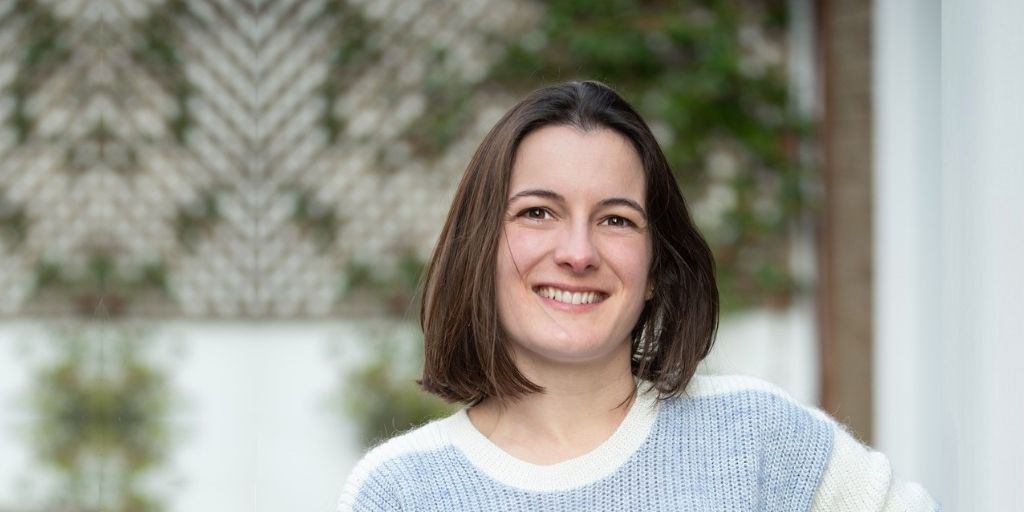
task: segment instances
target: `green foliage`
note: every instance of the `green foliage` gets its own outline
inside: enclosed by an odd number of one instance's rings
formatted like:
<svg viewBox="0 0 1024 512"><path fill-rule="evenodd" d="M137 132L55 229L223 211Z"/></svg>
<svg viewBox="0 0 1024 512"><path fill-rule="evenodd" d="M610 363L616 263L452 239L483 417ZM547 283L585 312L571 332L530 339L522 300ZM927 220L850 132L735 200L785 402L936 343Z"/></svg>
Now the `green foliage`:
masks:
<svg viewBox="0 0 1024 512"><path fill-rule="evenodd" d="M340 222L336 213L331 206L316 200L313 191L309 190L294 190L295 200L295 207L293 213L292 220L312 236L322 250L329 248L335 241Z"/></svg>
<svg viewBox="0 0 1024 512"><path fill-rule="evenodd" d="M18 206L8 201L4 198L3 191L0 189L0 237L7 243L8 248L17 247L24 239L27 227L27 220L24 207Z"/></svg>
<svg viewBox="0 0 1024 512"><path fill-rule="evenodd" d="M331 27L329 31L336 39L334 45L335 53L330 62L328 75L321 88L325 106L323 113L322 124L329 141L336 142L345 128L345 119L335 111L334 107L337 100L353 78L359 76L376 63L380 51L371 37L377 26L360 13L357 7L353 7L345 0L332 0L325 3L319 15L312 18L311 23L320 23L327 20Z"/></svg>
<svg viewBox="0 0 1024 512"><path fill-rule="evenodd" d="M179 241L186 249L195 250L196 246L202 237L211 233L215 225L221 220L221 216L217 198L216 190L208 189L200 193L195 201L179 208L174 222L175 230Z"/></svg>
<svg viewBox="0 0 1024 512"><path fill-rule="evenodd" d="M35 123L26 109L30 95L61 66L65 65L70 59L71 53L64 35L67 31L67 24L54 16L47 7L39 2L30 0L19 0L11 10L17 13L29 29L25 31L26 38L24 42L18 69L9 87L14 103L8 122L14 129L18 143L24 143L33 131Z"/></svg>
<svg viewBox="0 0 1024 512"><path fill-rule="evenodd" d="M132 58L137 64L148 72L174 99L177 107L176 112L169 122L176 141L180 144L184 144L187 131L193 122L188 102L193 93L192 87L186 75L184 66L178 49L182 42L181 29L181 22L190 17L191 13L185 0L170 0L153 9L146 18L136 22L136 33L140 36L137 43L130 49Z"/></svg>
<svg viewBox="0 0 1024 512"><path fill-rule="evenodd" d="M471 120L477 106L473 99L474 87L453 77L446 63L449 58L448 52L435 48L427 65L428 74L422 86L422 90L427 108L426 114L421 116L406 130L405 139L414 149L417 155L429 158L440 154L461 135L466 126Z"/></svg>
<svg viewBox="0 0 1024 512"><path fill-rule="evenodd" d="M61 506L79 510L102 510L112 512L145 512L161 510L159 502L144 489L143 478L164 462L170 437L165 421L169 405L169 393L166 374L143 357L139 332L109 328L83 328L59 332L54 341L55 359L35 373L31 402L34 410L33 443L37 458L61 479ZM99 503L86 503L95 493L91 491L100 481L105 486Z"/></svg>
<svg viewBox="0 0 1024 512"><path fill-rule="evenodd" d="M415 373L422 358L422 339L403 337L394 333L376 334L368 333L365 341L371 351L369 361L354 371L345 382L343 401L344 407L356 421L360 432L360 438L364 446L370 446L394 435L437 418L445 417L455 412L455 407L420 390L415 381Z"/></svg>
<svg viewBox="0 0 1024 512"><path fill-rule="evenodd" d="M353 262L348 265L343 293L347 295L359 294L364 297L368 296L384 305L388 313L398 318L407 318L419 311L419 285L425 264L422 259L410 252L405 252L401 256L395 271L387 274L375 269L373 265L363 262Z"/></svg>
<svg viewBox="0 0 1024 512"><path fill-rule="evenodd" d="M85 317L118 317L125 313L130 297L146 293L153 292L166 297L169 293L167 282L167 269L162 260L143 265L138 272L128 275L117 272L114 258L104 251L97 251L90 255L88 263L84 271L74 271L55 262L40 262L35 269L35 293L55 291L74 300L76 311Z"/></svg>

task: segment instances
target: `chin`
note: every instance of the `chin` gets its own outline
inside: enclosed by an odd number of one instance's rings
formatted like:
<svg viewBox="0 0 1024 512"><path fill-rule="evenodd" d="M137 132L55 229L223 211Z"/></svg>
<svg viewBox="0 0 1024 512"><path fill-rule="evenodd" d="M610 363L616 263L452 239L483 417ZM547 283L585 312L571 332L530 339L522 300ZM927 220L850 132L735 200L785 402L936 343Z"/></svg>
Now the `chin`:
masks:
<svg viewBox="0 0 1024 512"><path fill-rule="evenodd" d="M585 365L612 360L618 357L628 357L628 350L621 350L622 345L618 346L609 346L603 342L582 340L571 344L567 343L554 346L548 343L535 345L531 347L523 347L524 357L556 364L571 365ZM628 343L623 345L628 347Z"/></svg>

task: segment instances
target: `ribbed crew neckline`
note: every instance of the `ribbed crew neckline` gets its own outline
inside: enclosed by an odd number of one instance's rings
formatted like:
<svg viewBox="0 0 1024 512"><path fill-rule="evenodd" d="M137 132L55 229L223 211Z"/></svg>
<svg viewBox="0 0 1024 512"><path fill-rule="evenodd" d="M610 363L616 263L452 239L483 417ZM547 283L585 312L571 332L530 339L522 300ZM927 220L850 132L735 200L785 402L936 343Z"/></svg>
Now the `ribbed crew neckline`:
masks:
<svg viewBox="0 0 1024 512"><path fill-rule="evenodd" d="M470 420L465 408L443 421L449 424L440 427L452 444L461 451L472 464L490 477L506 485L533 492L558 491L581 487L597 481L609 475L622 466L640 447L648 436L657 416L658 403L655 392L647 390L647 386L642 383L638 386L636 397L622 421L610 437L591 451L579 456L552 465L540 465L527 462L510 455L477 430Z"/></svg>

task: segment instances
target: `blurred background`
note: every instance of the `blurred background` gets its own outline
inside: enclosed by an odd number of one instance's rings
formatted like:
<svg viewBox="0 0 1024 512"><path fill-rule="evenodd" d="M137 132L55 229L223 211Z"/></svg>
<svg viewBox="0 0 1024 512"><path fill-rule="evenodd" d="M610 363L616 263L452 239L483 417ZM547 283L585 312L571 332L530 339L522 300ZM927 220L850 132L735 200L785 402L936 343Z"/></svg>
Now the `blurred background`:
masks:
<svg viewBox="0 0 1024 512"><path fill-rule="evenodd" d="M890 458L897 476L922 482L950 510L1023 510L1024 353L1024 205L1023 101L1021 6L1012 2L652 0L0 0L0 511L332 510L343 480L364 449L388 435L454 409L415 390L420 358L417 286L462 171L479 141L505 110L533 88L564 79L600 79L618 89L645 116L669 157L693 215L716 253L724 313L716 346L701 372L751 374L775 382L803 403L821 406Z"/></svg>

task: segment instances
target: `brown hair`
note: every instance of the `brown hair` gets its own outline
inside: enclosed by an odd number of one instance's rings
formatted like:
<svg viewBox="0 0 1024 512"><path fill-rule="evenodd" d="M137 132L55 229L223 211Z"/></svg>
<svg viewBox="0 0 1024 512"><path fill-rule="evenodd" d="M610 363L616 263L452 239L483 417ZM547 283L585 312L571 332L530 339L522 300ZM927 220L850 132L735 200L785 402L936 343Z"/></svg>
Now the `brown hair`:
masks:
<svg viewBox="0 0 1024 512"><path fill-rule="evenodd" d="M495 275L496 257L515 153L526 135L546 125L569 125L585 131L607 128L616 131L632 143L642 161L646 179L646 208L653 250L649 274L655 289L631 332L633 375L650 382L663 398L680 393L695 372L698 364L710 351L717 327L719 305L712 253L689 216L685 203L665 156L645 122L615 91L598 81L560 83L537 90L509 110L488 133L466 168L436 247L425 271L421 317L425 348L422 388L447 400L473 404L490 397L508 401L543 389L529 380L516 368L496 308Z"/></svg>

